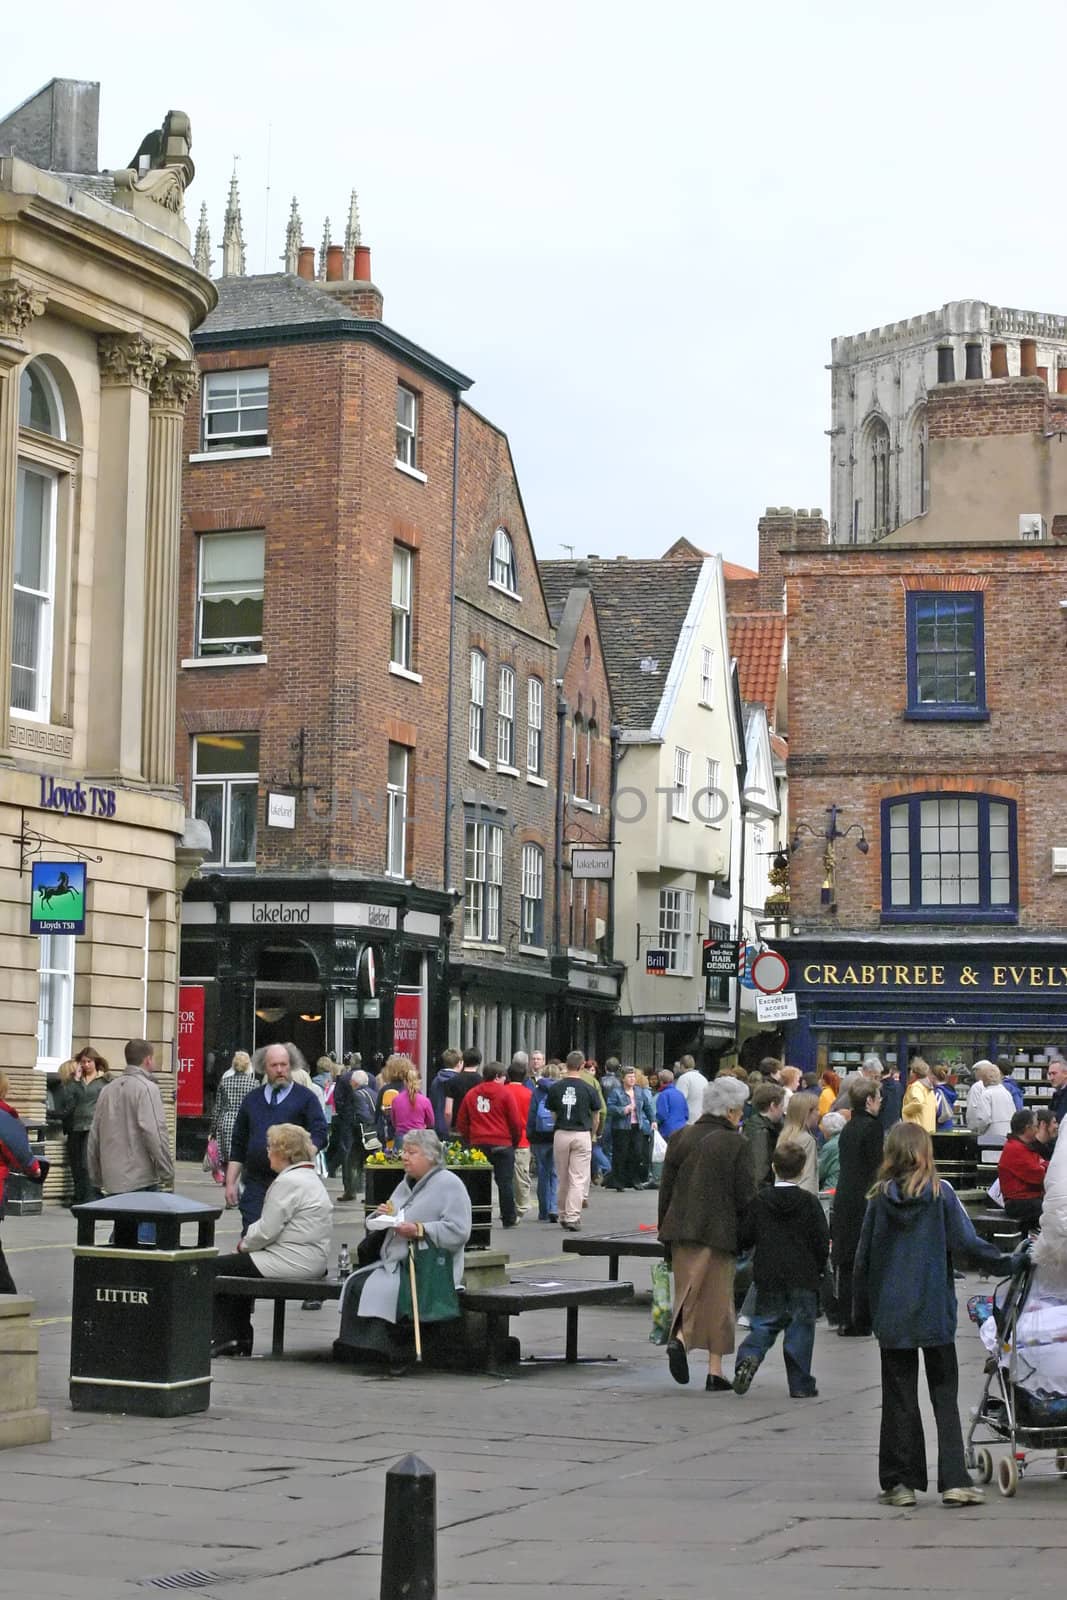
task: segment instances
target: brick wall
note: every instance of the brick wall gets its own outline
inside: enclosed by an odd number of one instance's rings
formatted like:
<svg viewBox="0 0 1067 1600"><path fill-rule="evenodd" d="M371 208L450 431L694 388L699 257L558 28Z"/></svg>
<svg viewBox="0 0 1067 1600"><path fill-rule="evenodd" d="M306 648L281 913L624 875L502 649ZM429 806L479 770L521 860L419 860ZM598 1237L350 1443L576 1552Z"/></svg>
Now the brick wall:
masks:
<svg viewBox="0 0 1067 1600"><path fill-rule="evenodd" d="M453 404L450 392L364 340L201 352L201 369L269 367L269 457L229 461L224 455L184 470L179 655L194 655L198 535L219 529L265 529L264 664L189 669L179 673L179 773L188 787L192 736L201 731L260 731L260 793L297 777L293 742L304 729L306 794L299 799L295 830L265 829L261 808L256 867L265 871L339 865L380 877L386 866L385 792L389 741L411 744L414 754L409 778L409 872L425 888L442 884L452 468ZM389 672L393 541L415 551L413 665L421 685ZM395 395L398 380L420 393L420 482L395 467ZM187 420L187 449L200 449L196 408Z"/></svg>
<svg viewBox="0 0 1067 1600"><path fill-rule="evenodd" d="M820 511L794 510L789 507L768 507L758 524L759 572L754 602L748 609L763 610L783 610L784 575L783 550L825 544L829 538L829 528ZM728 604L733 612L742 609L739 603L741 596L736 591L741 586L731 586Z"/></svg>
<svg viewBox="0 0 1067 1600"><path fill-rule="evenodd" d="M797 553L786 558L789 610L789 828L802 821L821 833L831 803L843 808L839 826L861 822L871 848L863 857L848 839L837 845L837 927L878 927L881 908L881 801L902 793L947 791L999 795L1018 802L1019 927L1067 929L1067 879L1050 875L1051 848L1067 844L1067 754L1058 733L1067 707L1059 662L1067 643L1067 619L1059 604L1067 595L1067 550L1053 545L924 547L884 546ZM981 589L984 595L986 701L987 722L908 721L905 598L912 588ZM820 903L822 849L806 835L791 862L792 916L821 923L830 921Z"/></svg>
<svg viewBox="0 0 1067 1600"><path fill-rule="evenodd" d="M567 798L564 819L564 839L578 846L607 847L612 835L612 818L609 805L611 774L610 728L612 719L609 684L601 649L592 594L586 598L570 655L563 667L563 697L570 711L565 724L564 790ZM585 732L579 748L581 793L599 808L598 813L574 804L571 761L574 748L574 719L579 712L586 723L595 718L597 733L592 745L589 796L584 795ZM587 896L587 948L594 948L597 919L607 924L609 888L608 883L583 879ZM561 916L561 944L581 945L580 917L572 921L572 907L575 897L570 872L562 873ZM569 860L570 851L565 849L564 858ZM589 658L586 664L586 640Z"/></svg>
<svg viewBox="0 0 1067 1600"><path fill-rule="evenodd" d="M927 401L927 423L929 439L985 436L1003 434L1044 432L1049 403L1047 381L1035 377L1004 379L982 382L974 381L940 385L931 388Z"/></svg>

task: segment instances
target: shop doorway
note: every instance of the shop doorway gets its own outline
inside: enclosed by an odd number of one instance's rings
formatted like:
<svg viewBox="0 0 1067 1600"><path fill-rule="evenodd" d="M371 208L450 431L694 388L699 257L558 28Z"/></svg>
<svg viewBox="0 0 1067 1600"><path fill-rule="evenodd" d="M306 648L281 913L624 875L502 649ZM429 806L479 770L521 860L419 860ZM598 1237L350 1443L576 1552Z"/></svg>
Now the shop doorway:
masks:
<svg viewBox="0 0 1067 1600"><path fill-rule="evenodd" d="M326 1052L326 1004L314 955L307 946L295 941L287 944L274 944L264 947L259 956L255 986L254 1015L254 1041L257 1049L273 1043L293 1043L303 1054L313 1073L318 1058Z"/></svg>

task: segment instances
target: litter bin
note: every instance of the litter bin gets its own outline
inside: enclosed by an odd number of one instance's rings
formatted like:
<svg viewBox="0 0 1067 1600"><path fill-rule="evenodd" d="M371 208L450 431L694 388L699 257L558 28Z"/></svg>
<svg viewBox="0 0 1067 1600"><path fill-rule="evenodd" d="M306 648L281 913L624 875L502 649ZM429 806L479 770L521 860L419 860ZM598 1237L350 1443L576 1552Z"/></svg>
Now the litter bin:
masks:
<svg viewBox="0 0 1067 1600"><path fill-rule="evenodd" d="M69 1399L73 1410L124 1412L151 1417L172 1417L206 1410L210 1404L212 1303L215 1224L222 1209L175 1195L149 1191L111 1196L73 1208L78 1227L74 1266ZM138 1244L138 1227L147 1222L155 1227L155 1244ZM113 1227L110 1241L100 1246L95 1242L97 1226L103 1222ZM185 1224L196 1224L196 1244L182 1246L181 1233Z"/></svg>

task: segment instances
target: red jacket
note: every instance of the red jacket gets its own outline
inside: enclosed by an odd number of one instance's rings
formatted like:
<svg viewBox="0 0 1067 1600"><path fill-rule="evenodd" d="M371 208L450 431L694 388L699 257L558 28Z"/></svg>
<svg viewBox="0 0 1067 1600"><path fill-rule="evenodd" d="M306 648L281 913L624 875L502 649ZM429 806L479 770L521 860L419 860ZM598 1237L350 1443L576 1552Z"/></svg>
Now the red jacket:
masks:
<svg viewBox="0 0 1067 1600"><path fill-rule="evenodd" d="M1038 1154L1036 1149L1014 1136L1010 1136L1003 1147L998 1164L998 1176L1003 1197L1007 1201L1039 1199L1043 1197L1045 1176L1049 1161Z"/></svg>
<svg viewBox="0 0 1067 1600"><path fill-rule="evenodd" d="M526 1133L526 1127L532 1094L532 1089L524 1082L508 1080L506 1088L518 1107L522 1128L522 1136L519 1142L519 1148L529 1148L529 1140Z"/></svg>
<svg viewBox="0 0 1067 1600"><path fill-rule="evenodd" d="M471 1088L463 1098L456 1120L456 1131L472 1146L480 1147L509 1145L518 1146L525 1132L524 1124L520 1118L517 1099L509 1092L508 1085L503 1080L496 1079L482 1082Z"/></svg>

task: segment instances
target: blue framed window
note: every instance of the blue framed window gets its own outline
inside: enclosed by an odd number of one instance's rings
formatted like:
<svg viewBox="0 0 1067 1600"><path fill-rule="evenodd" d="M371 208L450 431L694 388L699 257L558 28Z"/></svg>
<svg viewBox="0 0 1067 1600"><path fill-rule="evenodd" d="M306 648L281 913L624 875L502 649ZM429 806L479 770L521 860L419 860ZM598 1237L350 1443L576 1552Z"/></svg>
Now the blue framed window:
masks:
<svg viewBox="0 0 1067 1600"><path fill-rule="evenodd" d="M907 595L908 718L938 720L984 720L989 716L985 704L983 600L982 592L910 591Z"/></svg>
<svg viewBox="0 0 1067 1600"><path fill-rule="evenodd" d="M882 921L1016 923L1018 908L1017 833L1015 802L979 794L916 794L882 802Z"/></svg>

